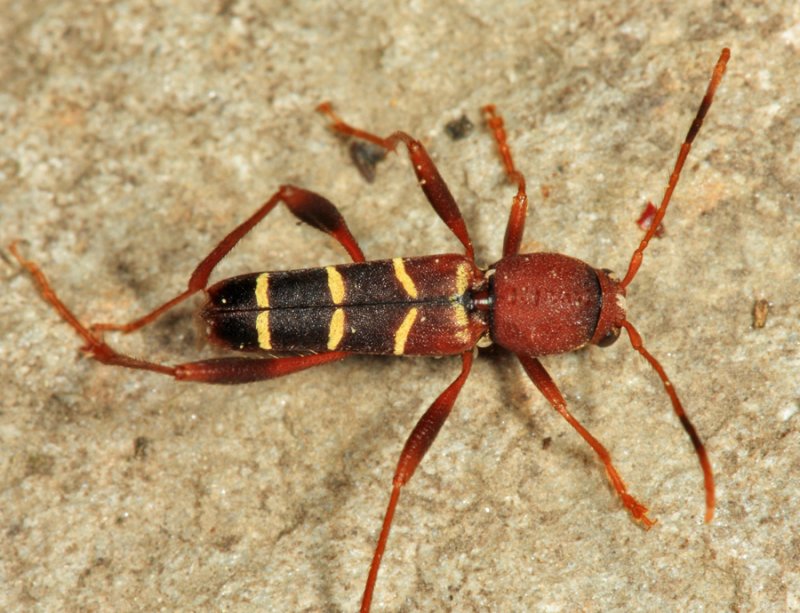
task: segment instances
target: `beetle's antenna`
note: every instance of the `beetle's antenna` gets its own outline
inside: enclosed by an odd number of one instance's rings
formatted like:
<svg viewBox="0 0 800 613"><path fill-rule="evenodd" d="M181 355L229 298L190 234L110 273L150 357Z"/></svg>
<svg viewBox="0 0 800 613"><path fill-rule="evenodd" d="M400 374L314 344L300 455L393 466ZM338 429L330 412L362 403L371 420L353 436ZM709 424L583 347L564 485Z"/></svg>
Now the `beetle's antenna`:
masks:
<svg viewBox="0 0 800 613"><path fill-rule="evenodd" d="M626 289L636 275L642 262L644 251L657 231L664 217L694 139L699 131L710 107L715 93L725 72L730 53L729 48L723 48L713 72L705 94L680 150L661 203L642 241L632 256L627 273L620 284L622 290ZM705 522L709 522L713 519L715 503L715 493L713 473L705 448L696 430L686 414L675 389L660 363L645 349L641 337L629 321L623 320L620 325L626 329L633 348L645 358L658 375L672 403L674 411L678 417L684 429L691 439L703 471L706 500Z"/></svg>
<svg viewBox="0 0 800 613"><path fill-rule="evenodd" d="M722 51L714 70L704 97L680 150L661 203L651 224L639 246L633 254L626 274L620 285L623 290L630 284L640 267L643 257L643 253L664 217L694 139L698 132L710 107L717 88L725 72L727 63L730 57L730 51L727 47Z"/></svg>
<svg viewBox="0 0 800 613"><path fill-rule="evenodd" d="M713 519L715 504L715 489L712 469L705 447L696 430L686 414L682 404L669 378L661 365L644 347L641 337L632 324L626 320L620 324L626 329L633 348L645 358L658 375L672 403L674 411L691 440L699 460L704 476L704 485L706 497L705 523L710 523Z"/></svg>

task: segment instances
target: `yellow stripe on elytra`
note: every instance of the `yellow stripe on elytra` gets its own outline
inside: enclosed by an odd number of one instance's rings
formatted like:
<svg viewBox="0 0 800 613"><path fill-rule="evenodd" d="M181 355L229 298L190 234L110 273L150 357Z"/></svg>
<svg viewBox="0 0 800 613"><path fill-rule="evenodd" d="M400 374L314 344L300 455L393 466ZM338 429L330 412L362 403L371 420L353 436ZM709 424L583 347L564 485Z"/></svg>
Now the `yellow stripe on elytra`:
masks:
<svg viewBox="0 0 800 613"><path fill-rule="evenodd" d="M329 266L326 269L328 280L328 285L332 301L336 305L343 303L345 292L345 288L343 279L341 275L335 267Z"/></svg>
<svg viewBox="0 0 800 613"><path fill-rule="evenodd" d="M332 351L336 349L343 338L344 330L345 314L343 308L336 308L331 318L329 332L328 342L327 346L328 350Z"/></svg>
<svg viewBox="0 0 800 613"><path fill-rule="evenodd" d="M414 282L408 274L405 268L404 263L402 258L394 258L392 261L396 277L409 297L416 299L418 296L417 289Z"/></svg>
<svg viewBox="0 0 800 613"><path fill-rule="evenodd" d="M403 321L395 333L394 338L395 342L394 349L394 355L402 355L405 350L405 346L411 329L418 315L418 308L410 308Z"/></svg>
<svg viewBox="0 0 800 613"><path fill-rule="evenodd" d="M270 310L264 310L257 315L256 320L256 327L259 347L266 350L272 350L269 314ZM269 309L269 297L268 293L269 285L269 273L261 273L256 280L255 294L257 306L263 309Z"/></svg>
<svg viewBox="0 0 800 613"><path fill-rule="evenodd" d="M459 328L465 328L468 324L468 317L467 312L463 305L457 304L453 306L454 321Z"/></svg>
<svg viewBox="0 0 800 613"><path fill-rule="evenodd" d="M256 325L259 347L265 350L271 350L272 348L269 316L271 311L266 310L259 313L256 318Z"/></svg>
<svg viewBox="0 0 800 613"><path fill-rule="evenodd" d="M469 267L465 264L458 264L456 271L456 296L463 296L466 292L469 286Z"/></svg>
<svg viewBox="0 0 800 613"><path fill-rule="evenodd" d="M455 334L456 337L459 341L464 342L469 338L468 330L469 320L467 312L464 306L456 303L453 307L453 313L454 321L457 327Z"/></svg>
<svg viewBox="0 0 800 613"><path fill-rule="evenodd" d="M257 276L256 283L255 294L258 307L265 308L269 308L269 298L268 294L269 278L269 273L264 272Z"/></svg>

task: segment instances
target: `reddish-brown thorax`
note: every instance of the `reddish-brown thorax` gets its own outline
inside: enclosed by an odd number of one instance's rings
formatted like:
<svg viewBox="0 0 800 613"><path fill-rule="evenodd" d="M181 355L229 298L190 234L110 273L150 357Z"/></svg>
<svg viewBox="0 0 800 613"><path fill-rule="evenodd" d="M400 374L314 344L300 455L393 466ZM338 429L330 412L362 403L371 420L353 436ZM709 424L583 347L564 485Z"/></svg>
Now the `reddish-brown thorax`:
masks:
<svg viewBox="0 0 800 613"><path fill-rule="evenodd" d="M624 290L605 270L598 270L577 259L554 253L534 253L506 257L495 264L491 283L493 303L490 319L490 331L494 342L516 353L538 356L569 352L591 343L605 346L618 337L621 322L625 319Z"/></svg>

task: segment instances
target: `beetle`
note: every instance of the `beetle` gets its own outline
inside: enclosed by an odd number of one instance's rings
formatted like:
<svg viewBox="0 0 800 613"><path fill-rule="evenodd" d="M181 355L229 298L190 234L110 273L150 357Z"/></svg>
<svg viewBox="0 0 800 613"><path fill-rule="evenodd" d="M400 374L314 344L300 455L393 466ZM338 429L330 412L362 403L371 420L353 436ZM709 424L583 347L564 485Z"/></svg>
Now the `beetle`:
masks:
<svg viewBox="0 0 800 613"><path fill-rule="evenodd" d="M126 324L82 324L58 296L38 265L22 256L15 242L9 248L20 264L32 276L44 298L85 341L84 352L101 363L164 374L181 381L232 384L275 378L357 354L384 354L402 356L461 356L461 371L419 419L402 449L362 598L361 610L368 612L399 496L446 420L471 369L477 343L487 340L515 354L537 389L595 451L624 507L645 529L654 525L646 507L630 494L602 444L571 415L562 394L539 360L541 356L574 351L590 343L604 347L615 342L624 327L632 345L658 374L681 423L693 443L704 477L706 523L713 519L715 500L713 475L707 452L661 364L645 349L640 335L626 317L625 295L642 262L644 252L663 219L692 144L706 116L731 55L727 47L720 54L704 96L679 153L662 200L621 281L610 272L558 253L520 253L528 202L525 179L512 160L503 120L492 104L482 108L508 178L517 187L505 233L502 258L484 271L476 265L472 243L458 206L422 143L400 130L384 138L344 123L326 102L317 108L330 119L333 131L370 143L387 152L405 146L419 183L433 209L463 245L464 252L368 262L337 208L322 196L297 186L283 185L260 208L224 238L194 270L186 290L145 315ZM230 249L281 202L301 221L332 236L344 247L353 262L313 269L249 273L207 285L212 271ZM104 341L104 331L132 332L146 325L200 290L208 296L201 312L211 341L228 349L258 355L215 358L169 366L119 353Z"/></svg>

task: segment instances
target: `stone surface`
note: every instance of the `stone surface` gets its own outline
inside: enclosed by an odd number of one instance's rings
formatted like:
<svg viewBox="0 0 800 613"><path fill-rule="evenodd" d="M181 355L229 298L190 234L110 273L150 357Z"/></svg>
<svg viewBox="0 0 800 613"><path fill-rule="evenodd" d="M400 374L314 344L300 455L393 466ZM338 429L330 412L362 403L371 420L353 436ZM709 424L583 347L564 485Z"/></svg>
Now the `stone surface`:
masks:
<svg viewBox="0 0 800 613"><path fill-rule="evenodd" d="M80 341L43 301L5 249L13 238L43 267L66 302L86 321L130 319L175 294L210 247L285 181L305 185L338 203L369 258L458 250L458 245L425 204L403 155L379 164L375 184L366 185L314 106L328 98L349 121L382 134L402 128L424 140L461 205L482 262L497 260L511 196L478 107L494 101L506 119L510 144L532 192L525 250L556 250L623 273L641 234L634 222L648 199L657 201L721 47L732 47L729 69L666 218L666 236L653 242L629 294L630 317L668 371L708 447L719 485L716 519L704 526L701 472L657 379L626 342L543 360L578 417L610 449L633 493L650 505L658 526L645 533L623 513L591 451L549 407L510 357L480 359L439 439L402 498L376 591L375 610L441 611L794 610L800 607L797 473L800 469L799 121L800 16L795 3L616 3L525 3L343 2L90 3L5 1L0 7L0 379L0 610L202 610L351 611L357 608L399 449L415 420L458 371L458 361L359 358L267 383L233 387L186 386L155 375L105 367L80 357ZM338 246L277 210L220 268L220 275L345 261ZM140 334L109 339L130 353L175 363L208 354L187 305ZM451 141L443 127L466 112L477 128L464 140ZM752 305L763 297L771 306L765 328L752 329Z"/></svg>

